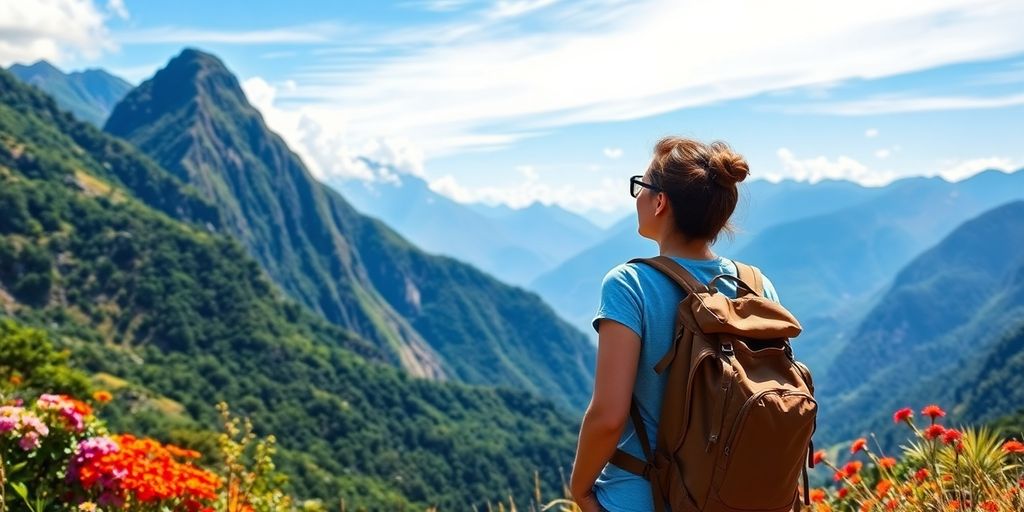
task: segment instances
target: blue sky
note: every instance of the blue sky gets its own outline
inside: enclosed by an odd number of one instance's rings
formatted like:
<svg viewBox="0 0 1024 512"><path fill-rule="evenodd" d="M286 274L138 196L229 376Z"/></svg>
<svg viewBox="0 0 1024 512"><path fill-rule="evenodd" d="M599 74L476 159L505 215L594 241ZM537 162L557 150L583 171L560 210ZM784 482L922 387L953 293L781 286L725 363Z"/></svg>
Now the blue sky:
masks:
<svg viewBox="0 0 1024 512"><path fill-rule="evenodd" d="M630 209L625 178L643 171L655 140L669 134L725 140L750 160L753 178L815 180L838 177L876 186L907 175L938 175L957 180L989 167L1007 170L1024 167L1024 37L1024 6L1021 2L942 0L923 2L706 2L591 0L572 2L553 0L338 2L147 1L41 0L34 2L0 1L0 65L46 58L67 70L101 66L134 82L144 80L187 45L216 53L239 77L252 101L321 179L382 179L359 160L366 156L428 180L434 189L461 201L503 202L520 207L537 200L578 211Z"/></svg>

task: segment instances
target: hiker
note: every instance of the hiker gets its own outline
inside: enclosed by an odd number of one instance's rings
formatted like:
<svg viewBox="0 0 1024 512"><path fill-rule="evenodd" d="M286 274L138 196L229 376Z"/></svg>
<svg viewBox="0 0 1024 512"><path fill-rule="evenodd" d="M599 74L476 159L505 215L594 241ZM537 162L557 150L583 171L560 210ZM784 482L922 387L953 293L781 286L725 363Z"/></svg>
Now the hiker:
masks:
<svg viewBox="0 0 1024 512"><path fill-rule="evenodd" d="M594 392L582 423L570 484L572 499L586 512L663 511L671 499L672 512L695 510L784 510L798 506L798 477L806 457L799 444L808 445L816 411L808 378L792 356L787 337L799 334L799 324L781 306L772 282L755 269L716 254L711 246L722 233L732 234L731 218L739 196L737 184L748 176L748 162L723 142L704 143L676 136L660 139L645 174L630 178L630 193L636 200L639 235L658 242L659 254L689 272L675 280L666 274L674 264L660 264L665 270L637 260L615 266L603 278L599 307L592 324L599 334ZM708 463L671 462L671 456L660 456L662 462L652 463L667 384L673 351L697 358L696 347L675 347L677 308L687 295L680 283L705 292L710 281L723 273L736 278L718 278L711 287L722 308L743 289L743 295L764 297L743 306L758 309L753 319L772 317L758 324L753 334L775 339L767 348L779 354L782 389L760 390L737 384L735 391L704 390L695 384L692 390L709 396L694 396L693 416L704 400L714 411L708 420L691 425L690 438L700 435L699 428L714 428L705 439L686 439ZM780 476L762 491L758 484L763 478L751 479L749 490L761 494L753 497L732 490L738 497L720 497L730 490L712 486L736 486L744 467L732 468L733 478L713 468L723 463L720 453L729 426L744 418L743 399L776 404L777 415L787 415L786 432L772 434L791 447L773 448L784 462L764 469ZM727 343L730 333L719 336L695 337L690 345L709 344L701 355L705 373L725 390L747 375L740 370L751 351L748 342ZM655 499L650 479L658 472L657 482L669 498ZM682 489L684 466L690 488ZM642 420L644 432L638 433L634 423ZM642 447L641 438L648 439L649 447ZM661 373L654 370L662 361Z"/></svg>

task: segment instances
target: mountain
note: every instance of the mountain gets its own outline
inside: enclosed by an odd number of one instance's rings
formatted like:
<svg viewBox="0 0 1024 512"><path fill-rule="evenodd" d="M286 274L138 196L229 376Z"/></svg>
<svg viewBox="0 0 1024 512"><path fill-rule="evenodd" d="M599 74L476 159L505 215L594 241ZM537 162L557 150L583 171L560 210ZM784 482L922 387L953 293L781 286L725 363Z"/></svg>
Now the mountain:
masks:
<svg viewBox="0 0 1024 512"><path fill-rule="evenodd" d="M896 273L924 250L938 242L962 222L1006 201L1024 197L1024 172L1006 173L995 170L983 172L963 181L949 182L941 178L910 178L897 181L880 190L867 200L832 212L778 224L764 230L736 254L736 258L759 266L770 276L786 306L811 328L800 336L806 343L797 343L794 348L814 368L827 366L835 355L834 348L842 344L843 326L855 324L872 306Z"/></svg>
<svg viewBox="0 0 1024 512"><path fill-rule="evenodd" d="M252 417L258 435L274 434L281 450L274 461L290 478L287 489L301 498L317 497L336 504L341 497L352 510L467 509L514 497L524 505L532 494L534 469L539 471L544 489L560 489L560 470L570 464L578 425L555 404L523 391L423 380L387 365L382 350L350 331L331 324L281 294L237 241L214 231L192 189L131 146L71 117L43 94L0 69L0 212L0 315L49 330L55 342L71 353L71 362L113 388L115 399L104 411L114 431L130 431L167 440L214 443L220 426L214 403L226 399L237 414ZM174 208L152 208L140 194L155 190L192 203L179 220Z"/></svg>
<svg viewBox="0 0 1024 512"><path fill-rule="evenodd" d="M431 190L427 182L416 176L391 172L392 180L367 181L355 179L330 181L330 185L343 194L357 210L379 218L418 246L430 252L447 255L467 262L509 283L524 285L541 273L595 242L603 235L603 231L585 219L554 205L533 204L523 209L461 204ZM366 164L373 168L381 166L366 159Z"/></svg>
<svg viewBox="0 0 1024 512"><path fill-rule="evenodd" d="M944 239L903 267L838 353L832 365L818 375L817 396L831 405L822 417L821 430L833 436L859 436L888 413L907 404L944 403L967 421L987 420L1016 411L1024 397L1011 375L1024 369L1019 352L1024 320L1024 201L1017 200L991 210L959 226Z"/></svg>
<svg viewBox="0 0 1024 512"><path fill-rule="evenodd" d="M609 269L634 257L656 255L658 250L656 243L638 236L636 214L632 213L608 228L605 239L582 251L533 281L529 287L538 291L560 314L585 332L593 333L590 322L596 309L601 280ZM759 233L773 224L831 211L862 201L879 193L877 189L867 188L848 181L827 180L812 184L787 180L779 183L758 180L740 185L741 196L732 220L739 230L734 241L723 235L715 246L715 250L728 257ZM751 264L759 265L755 259Z"/></svg>
<svg viewBox="0 0 1024 512"><path fill-rule="evenodd" d="M8 70L24 82L40 88L54 98L60 107L70 112L79 119L101 127L112 109L132 87L130 83L101 69L92 69L66 74L43 59L29 66L14 64Z"/></svg>
<svg viewBox="0 0 1024 512"><path fill-rule="evenodd" d="M105 130L130 141L220 209L225 233L233 235L288 294L334 323L347 328L376 343L391 361L416 375L438 379L453 378L470 383L508 386L548 396L580 411L590 396L596 350L586 337L563 321L536 295L502 283L474 267L447 257L425 253L376 219L359 214L338 192L314 180L297 156L265 124L258 111L249 104L236 79L216 57L188 48L119 103L107 122Z"/></svg>

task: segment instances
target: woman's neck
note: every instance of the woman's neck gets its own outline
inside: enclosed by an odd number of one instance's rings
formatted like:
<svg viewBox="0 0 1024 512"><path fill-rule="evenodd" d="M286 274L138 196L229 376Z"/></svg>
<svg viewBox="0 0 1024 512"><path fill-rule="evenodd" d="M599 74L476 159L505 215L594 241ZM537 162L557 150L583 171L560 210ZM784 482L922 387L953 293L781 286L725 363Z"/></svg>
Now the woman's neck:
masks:
<svg viewBox="0 0 1024 512"><path fill-rule="evenodd" d="M670 236L663 240L659 241L659 254L665 256L673 256L687 259L706 260L716 259L717 255L711 249L710 244L704 240L692 240L688 241L679 236Z"/></svg>

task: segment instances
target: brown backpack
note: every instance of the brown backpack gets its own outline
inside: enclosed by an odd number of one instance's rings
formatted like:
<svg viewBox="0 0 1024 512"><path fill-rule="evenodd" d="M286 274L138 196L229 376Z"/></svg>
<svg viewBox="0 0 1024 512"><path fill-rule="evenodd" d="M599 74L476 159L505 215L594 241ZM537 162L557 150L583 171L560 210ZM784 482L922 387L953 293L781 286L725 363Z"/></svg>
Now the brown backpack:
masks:
<svg viewBox="0 0 1024 512"><path fill-rule="evenodd" d="M646 459L642 460L618 449L610 462L650 481L656 511L689 512L786 512L800 508L799 477L803 472L803 501L809 504L806 467L813 467L811 438L816 427L817 405L809 369L794 359L789 339L801 333L801 325L782 305L763 297L763 280L758 269L735 261L740 277L722 274L704 286L668 256L630 260L655 267L689 292L678 304L674 339L671 347L653 369L658 373L668 372L653 454L634 395L630 414ZM737 280L738 297L734 300L716 290L716 282L721 279Z"/></svg>

